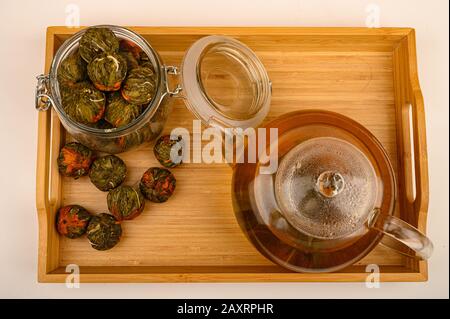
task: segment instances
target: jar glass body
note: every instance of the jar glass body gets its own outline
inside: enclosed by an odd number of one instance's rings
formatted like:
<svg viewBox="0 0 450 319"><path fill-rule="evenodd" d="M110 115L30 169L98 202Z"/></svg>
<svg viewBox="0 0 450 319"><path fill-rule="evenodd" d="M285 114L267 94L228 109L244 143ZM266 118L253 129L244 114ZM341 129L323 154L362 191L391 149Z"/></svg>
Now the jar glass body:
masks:
<svg viewBox="0 0 450 319"><path fill-rule="evenodd" d="M117 38L133 42L140 47L149 58L154 67L156 75L156 88L155 95L140 116L129 124L119 128L105 129L96 128L81 124L71 119L65 112L62 105L59 84L57 79L59 67L62 61L75 51L78 47L81 38L86 29L80 31L64 42L57 52L52 62L48 80L49 91L53 102L53 108L66 130L77 140L81 143L95 150L113 154L126 151L143 143L154 139L160 134L163 128L171 109L172 101L168 93L166 81L167 81L166 70L158 54L145 39L128 29L116 26L95 26L98 27L106 27L113 31Z"/></svg>

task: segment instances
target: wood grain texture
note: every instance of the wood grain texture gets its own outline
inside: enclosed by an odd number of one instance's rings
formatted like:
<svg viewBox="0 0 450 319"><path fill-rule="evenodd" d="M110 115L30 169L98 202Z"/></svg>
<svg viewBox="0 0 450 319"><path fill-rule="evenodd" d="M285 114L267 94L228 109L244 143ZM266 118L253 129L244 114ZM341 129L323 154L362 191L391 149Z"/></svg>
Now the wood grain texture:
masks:
<svg viewBox="0 0 450 319"><path fill-rule="evenodd" d="M124 238L112 251L100 252L93 250L85 238L71 240L58 237L53 226L55 210L61 205L77 203L96 213L107 211L106 194L97 190L85 176L77 181L59 176L55 162L60 145L68 139L55 113L39 113L39 131L37 185L37 204L40 230L39 247L39 280L43 282L61 282L65 281L64 266L73 263L81 266L81 280L85 282L169 282L268 281L364 281L366 277L365 268L367 264L379 264L382 270L381 279L387 281L420 281L426 279L426 262L413 261L381 245L356 264L340 272L331 274L302 274L289 272L262 257L247 240L236 222L231 205L231 170L226 164L185 164L172 170L177 178L177 189L173 197L165 204L146 203L145 212L136 220L124 222ZM260 57L268 72L273 84L273 95L271 109L265 122L291 111L306 109L325 109L346 115L367 127L382 143L390 156L399 181L399 200L395 213L425 231L428 193L423 103L418 84L413 30L403 28L372 29L360 28L185 28L137 27L132 29L143 35L160 54L167 65L179 65L187 48L200 37L211 34L223 34L232 36L247 44ZM153 143L147 143L132 151L119 155L127 164L129 172L125 183L131 185L138 182L143 172L150 166L159 166L152 153ZM191 128L193 117L181 100L177 100L163 133L169 133L173 127ZM47 32L47 71L54 53L60 44L78 30L61 27L50 27ZM412 154L405 133L407 122L403 113L405 100L413 104L415 150ZM411 167L412 156L415 160L416 181L405 173ZM415 199L408 195L414 181L418 182Z"/></svg>

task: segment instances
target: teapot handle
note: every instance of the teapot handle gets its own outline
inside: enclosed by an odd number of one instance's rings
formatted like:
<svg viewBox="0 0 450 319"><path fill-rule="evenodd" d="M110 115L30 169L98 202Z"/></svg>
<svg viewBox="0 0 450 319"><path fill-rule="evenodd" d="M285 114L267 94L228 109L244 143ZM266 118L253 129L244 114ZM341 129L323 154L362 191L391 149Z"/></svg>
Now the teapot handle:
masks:
<svg viewBox="0 0 450 319"><path fill-rule="evenodd" d="M433 249L433 245L430 239L422 233L416 228L401 219L391 215L383 214L378 210L372 217L369 223L369 227L378 230L391 239L394 244L388 244L387 242L383 242L385 245L411 257L422 259L427 259L431 256ZM403 249L399 249L399 246L402 248L408 248L407 253ZM400 245L393 245L395 244L400 244Z"/></svg>

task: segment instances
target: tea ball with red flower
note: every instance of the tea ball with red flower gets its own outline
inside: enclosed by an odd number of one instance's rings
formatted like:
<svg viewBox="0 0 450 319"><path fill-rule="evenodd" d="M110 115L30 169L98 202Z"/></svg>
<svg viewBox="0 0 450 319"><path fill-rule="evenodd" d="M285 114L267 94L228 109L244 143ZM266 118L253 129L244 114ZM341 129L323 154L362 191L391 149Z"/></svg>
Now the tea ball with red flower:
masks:
<svg viewBox="0 0 450 319"><path fill-rule="evenodd" d="M57 213L56 218L56 226L58 233L64 236L72 239L77 238L83 235L86 231L90 220L92 216L87 210L82 207L78 205L66 205L68 206L61 207Z"/></svg>
<svg viewBox="0 0 450 319"><path fill-rule="evenodd" d="M75 142L70 142L65 145L60 151L57 161L59 172L64 176L78 178L81 176L88 174L90 167L94 159L94 155L92 151L87 147L79 143Z"/></svg>
<svg viewBox="0 0 450 319"><path fill-rule="evenodd" d="M168 169L155 167L151 167L144 173L141 179L140 184L140 189L145 198L153 202L161 203L167 201L174 191L176 186L176 180L174 176Z"/></svg>

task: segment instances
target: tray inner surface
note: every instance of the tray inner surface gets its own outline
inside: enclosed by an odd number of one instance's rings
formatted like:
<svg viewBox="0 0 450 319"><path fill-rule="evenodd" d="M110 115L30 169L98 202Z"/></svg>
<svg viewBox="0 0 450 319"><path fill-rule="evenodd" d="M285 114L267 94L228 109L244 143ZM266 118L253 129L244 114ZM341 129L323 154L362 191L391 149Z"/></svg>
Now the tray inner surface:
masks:
<svg viewBox="0 0 450 319"><path fill-rule="evenodd" d="M177 188L174 196L165 204L155 204L147 201L145 210L139 218L123 223L124 236L121 242L111 251L99 252L91 248L86 238L72 240L61 238L59 242L59 265L76 264L82 266L126 266L131 271L137 266L151 266L169 272L179 266L188 267L194 272L204 269L218 269L222 272L232 271L247 272L258 271L285 272L282 268L267 260L256 251L242 233L234 217L230 195L232 171L226 164L185 164L172 170L177 179ZM397 39L385 37L334 36L282 35L233 35L255 51L264 64L273 83L273 95L271 109L266 122L290 111L306 109L323 109L341 113L359 122L370 130L384 145L397 172L398 161L396 134L396 117L393 72L393 52ZM91 211L98 213L107 211L106 194L99 191L92 185L86 176L78 180L67 178L51 183L60 187L61 197L54 200L54 209L60 205L79 203ZM170 35L144 35L160 54L167 65L180 65L184 53L191 43L202 36L198 34ZM153 155L151 142L135 150L119 155L127 164L129 173L125 183L132 184L138 181L145 170L151 166L159 166ZM344 271L352 271L365 265L374 263L385 267L405 265L405 258L389 249L380 245L356 265ZM179 99L175 104L163 133L169 133L173 127L192 128L193 117ZM58 35L55 42L55 50L69 35ZM61 132L61 143L70 138ZM59 126L56 115L52 114L52 120Z"/></svg>

